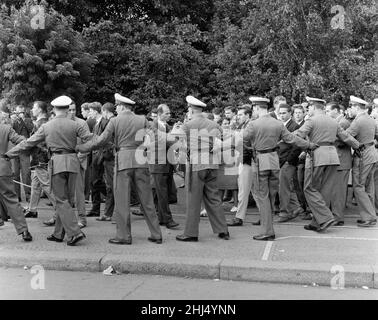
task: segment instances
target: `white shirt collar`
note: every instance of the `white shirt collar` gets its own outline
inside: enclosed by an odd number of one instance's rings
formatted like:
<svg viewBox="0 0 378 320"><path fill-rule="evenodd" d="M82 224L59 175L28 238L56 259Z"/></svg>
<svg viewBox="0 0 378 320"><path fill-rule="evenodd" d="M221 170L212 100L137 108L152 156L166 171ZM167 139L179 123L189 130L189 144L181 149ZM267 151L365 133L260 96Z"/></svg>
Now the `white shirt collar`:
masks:
<svg viewBox="0 0 378 320"><path fill-rule="evenodd" d="M288 122L289 123L291 119L291 116L285 123L284 121L284 125L287 126Z"/></svg>

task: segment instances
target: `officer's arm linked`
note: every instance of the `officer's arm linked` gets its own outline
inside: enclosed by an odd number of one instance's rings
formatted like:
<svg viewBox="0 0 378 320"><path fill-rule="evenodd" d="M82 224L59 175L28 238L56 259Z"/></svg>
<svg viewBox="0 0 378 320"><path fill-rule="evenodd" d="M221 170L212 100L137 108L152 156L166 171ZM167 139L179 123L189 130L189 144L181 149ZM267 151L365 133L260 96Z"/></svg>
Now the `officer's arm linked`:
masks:
<svg viewBox="0 0 378 320"><path fill-rule="evenodd" d="M285 142L289 144L293 144L302 149L306 149L313 150L319 147L320 146L316 144L303 139L301 137L294 134L288 131L288 130L282 123L281 139ZM297 134L300 133L300 129L303 128L304 124L297 132Z"/></svg>
<svg viewBox="0 0 378 320"><path fill-rule="evenodd" d="M353 137L357 135L357 130L355 121L354 123L353 121L351 125L347 130L344 130L338 125L337 133L337 137L345 143L350 146L354 149L356 150L359 149L360 145L360 143L354 138Z"/></svg>
<svg viewBox="0 0 378 320"><path fill-rule="evenodd" d="M6 156L10 158L14 158L18 156L21 151L25 151L30 149L37 145L41 142L45 140L45 137L44 126L41 126L37 132L29 138L26 140L21 141L21 142L6 153ZM19 140L14 140L15 142ZM13 142L11 139L9 140Z"/></svg>
<svg viewBox="0 0 378 320"><path fill-rule="evenodd" d="M83 127L79 126L77 127L78 131L77 133L78 137L82 139L82 141L86 141L85 143L76 146L76 151L79 152L83 153L88 152L92 150L98 149L104 145L111 139L114 137L115 128L113 119L115 119L116 118L112 118L109 122L104 131L100 136L94 135L93 135Z"/></svg>

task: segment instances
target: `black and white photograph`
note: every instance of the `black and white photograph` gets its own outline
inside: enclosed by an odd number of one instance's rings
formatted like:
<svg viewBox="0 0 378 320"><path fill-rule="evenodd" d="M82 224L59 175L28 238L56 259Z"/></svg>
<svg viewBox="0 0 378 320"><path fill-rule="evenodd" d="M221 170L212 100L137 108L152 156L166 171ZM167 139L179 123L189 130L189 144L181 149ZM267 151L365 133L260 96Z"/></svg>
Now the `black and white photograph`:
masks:
<svg viewBox="0 0 378 320"><path fill-rule="evenodd" d="M249 301L378 300L378 0L0 0L0 300L122 300L127 302L128 315L134 319L241 319L243 313L252 311Z"/></svg>

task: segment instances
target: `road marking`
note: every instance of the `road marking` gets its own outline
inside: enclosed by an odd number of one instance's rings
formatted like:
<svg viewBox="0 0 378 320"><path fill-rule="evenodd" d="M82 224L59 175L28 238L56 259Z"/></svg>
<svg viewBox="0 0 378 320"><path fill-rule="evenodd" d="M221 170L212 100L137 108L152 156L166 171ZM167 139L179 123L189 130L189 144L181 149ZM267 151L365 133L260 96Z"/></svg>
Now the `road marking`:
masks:
<svg viewBox="0 0 378 320"><path fill-rule="evenodd" d="M273 241L268 241L265 248L262 258L262 260L266 261L267 260L268 260L272 246L273 246Z"/></svg>
<svg viewBox="0 0 378 320"><path fill-rule="evenodd" d="M301 238L320 239L334 239L339 240L337 239L346 240L354 240L373 241L378 241L378 238L367 238L349 237L340 237L322 236L286 236L288 237L284 237L276 238L276 240L282 240L292 238Z"/></svg>

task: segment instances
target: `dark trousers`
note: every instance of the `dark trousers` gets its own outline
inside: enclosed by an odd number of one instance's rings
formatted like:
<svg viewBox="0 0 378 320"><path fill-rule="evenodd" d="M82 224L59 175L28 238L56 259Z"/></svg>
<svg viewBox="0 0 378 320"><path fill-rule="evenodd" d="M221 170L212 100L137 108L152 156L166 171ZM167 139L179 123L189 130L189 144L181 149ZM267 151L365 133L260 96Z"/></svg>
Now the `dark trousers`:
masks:
<svg viewBox="0 0 378 320"><path fill-rule="evenodd" d="M20 182L20 175L22 179L22 183L23 183L30 186L31 184L31 180L30 159L30 155L27 153L21 153L20 152L19 157L14 158L14 172L15 180ZM26 198L28 200L30 199L31 189L31 188L23 186ZM15 183L15 190L18 197L19 198L21 198L21 192L20 185Z"/></svg>
<svg viewBox="0 0 378 320"><path fill-rule="evenodd" d="M91 154L88 154L87 159L87 168L85 171L85 175L84 190L85 200L89 200L89 197L91 189L91 183L92 163L92 158Z"/></svg>
<svg viewBox="0 0 378 320"><path fill-rule="evenodd" d="M24 216L22 210L20 203L19 203L17 195L14 189L14 184L11 176L6 176L4 177L0 177L0 201L2 206L10 217L14 226L16 230L17 234L20 234L28 229L26 221Z"/></svg>
<svg viewBox="0 0 378 320"><path fill-rule="evenodd" d="M169 173L152 173L153 180L155 188L155 192L158 212L158 218L160 223L166 224L172 221L172 214L169 207Z"/></svg>
<svg viewBox="0 0 378 320"><path fill-rule="evenodd" d="M99 164L97 164L96 159L97 158L93 157L92 168L92 179L91 184L92 190L91 188L92 194L92 207L91 211L96 212L100 212L101 200L101 195L102 193L105 197L106 195L106 186L103 178L104 174L104 167L103 163Z"/></svg>
<svg viewBox="0 0 378 320"><path fill-rule="evenodd" d="M170 166L170 170L168 176L168 193L169 203L172 204L177 203L177 188L174 179L173 174L174 176L174 167L172 166Z"/></svg>
<svg viewBox="0 0 378 320"><path fill-rule="evenodd" d="M69 238L80 234L80 229L78 225L78 221L74 211L75 199L75 191L77 180L77 173L66 172L62 172L56 174L52 176L52 191L55 196L56 200L56 214L57 216L55 225L55 229L53 235L61 240L66 233Z"/></svg>
<svg viewBox="0 0 378 320"><path fill-rule="evenodd" d="M114 169L114 160L110 161L104 161L104 178L106 186L106 197L105 208L105 212L104 214L109 217L112 217L114 209L115 204L114 199L113 185Z"/></svg>
<svg viewBox="0 0 378 320"><path fill-rule="evenodd" d="M294 177L293 183L294 181L294 187L297 194L297 197L303 209L306 211L308 208L307 202L304 193L304 181L305 165L306 164L302 163L297 165L297 175L298 176Z"/></svg>

